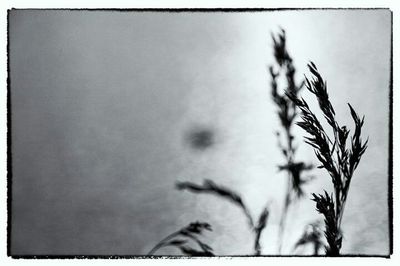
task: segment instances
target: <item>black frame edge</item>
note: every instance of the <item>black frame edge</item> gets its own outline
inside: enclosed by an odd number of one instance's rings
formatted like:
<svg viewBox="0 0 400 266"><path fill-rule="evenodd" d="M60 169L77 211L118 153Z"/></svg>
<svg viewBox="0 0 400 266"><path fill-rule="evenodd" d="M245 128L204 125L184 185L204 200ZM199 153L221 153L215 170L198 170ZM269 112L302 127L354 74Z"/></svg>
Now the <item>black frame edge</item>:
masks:
<svg viewBox="0 0 400 266"><path fill-rule="evenodd" d="M16 10L62 11L103 11L107 12L111 11L122 12L163 12L171 13L194 12L224 12L228 13L239 12L291 11L302 10L308 11L319 10L389 10L391 15L391 36L389 98L389 133L388 192L389 251L388 255L345 254L341 254L340 257L376 258L381 258L390 259L393 252L393 12L389 7L385 8L342 8L329 7L325 8L15 8L7 9L7 49L7 104L7 200L7 256L13 259L185 259L208 258L216 258L257 257L252 255L239 255L227 256L205 257L171 256L157 256L135 255L11 255L11 248L12 212L12 131L11 98L10 56L10 40L9 35L10 23L9 23L11 11ZM262 255L258 257L325 257L327 256L297 255Z"/></svg>

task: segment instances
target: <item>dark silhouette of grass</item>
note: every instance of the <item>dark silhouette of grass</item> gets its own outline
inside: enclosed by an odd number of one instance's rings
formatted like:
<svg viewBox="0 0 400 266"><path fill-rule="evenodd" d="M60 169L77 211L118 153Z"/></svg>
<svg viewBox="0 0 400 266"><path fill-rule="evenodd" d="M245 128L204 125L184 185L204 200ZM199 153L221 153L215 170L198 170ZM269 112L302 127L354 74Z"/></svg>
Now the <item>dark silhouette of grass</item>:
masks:
<svg viewBox="0 0 400 266"><path fill-rule="evenodd" d="M304 138L306 143L312 146L318 160L322 164L317 168L324 168L331 177L335 194L330 194L326 191L322 194L312 193L312 200L316 202L316 210L324 216L326 247L322 239L322 231L319 223L310 223L305 229L303 234L293 247L293 251L304 245L312 244L314 249L314 255L318 255L321 248L325 246L325 252L327 256L339 256L342 243L341 221L352 177L367 147L368 140L363 142L361 138L361 132L364 121L364 116L361 120L349 103L350 112L355 124L355 130L353 136L349 139L350 130L345 126L340 126L335 117L335 112L329 98L326 85L313 62L308 65L313 78L299 83L295 81L296 70L293 65L293 61L286 48L286 41L285 30L276 36L272 35L276 65L269 68L271 79L271 92L282 128L277 134L279 147L285 159L284 164L278 165L278 170L286 172L288 177L287 190L284 201L279 227L279 241L278 246L280 255L282 246L287 214L292 203L305 195L304 185L314 177L304 174L314 168L312 164L301 161L295 159L297 147L292 130L295 123L310 135ZM269 213L269 207L264 208L256 222L239 194L231 189L221 186L210 180L204 180L204 184L200 185L190 182L176 182L176 188L199 194L211 194L232 203L241 209L254 236L254 255L260 255L261 251L260 237L267 224ZM183 254L191 256L213 256L212 248L199 240L198 236L204 229L211 230L210 224L197 222L169 235L157 244L149 253L150 256L159 249L168 246L174 246L180 249ZM320 109L333 132L332 139L316 116L310 109L306 101L298 96L304 86L316 97ZM190 141L195 149L204 149L213 143L212 134L206 131L190 135ZM283 88L278 88L278 79L281 75L285 78L287 86ZM198 245L199 249L188 246L189 239ZM300 113L301 121L296 123L295 121ZM285 138L284 145L281 138Z"/></svg>
<svg viewBox="0 0 400 266"><path fill-rule="evenodd" d="M287 97L283 88L278 88L278 83L277 81L280 76L284 76L286 81L286 91L297 97L298 94L304 86L304 81L297 83L295 79L296 70L293 64L293 61L286 48L286 35L284 30L281 30L281 33L276 36L272 35L274 54L277 67L270 66L269 71L271 78L271 93L273 100L277 107L277 112L282 128L277 134L278 138L278 144L281 151L285 158L285 163L278 166L279 171L285 171L287 174L287 187L279 227L279 234L278 253L281 253L286 223L286 218L290 207L294 200L296 200L304 196L303 185L312 179L312 176L305 177L303 173L312 169L314 165L300 161L296 161L295 156L297 147L294 146L295 138L292 133L294 122L298 114L298 109L295 103ZM283 134L285 139L285 144L282 143L281 138Z"/></svg>
<svg viewBox="0 0 400 266"><path fill-rule="evenodd" d="M213 251L211 247L200 240L199 237L204 230L212 231L211 225L207 223L201 222L194 222L173 233L169 235L163 239L158 243L149 251L148 255L153 255L155 252L164 247L171 246L177 247L184 255L193 256L214 256ZM197 249L189 246L190 241L196 243L198 247Z"/></svg>
<svg viewBox="0 0 400 266"><path fill-rule="evenodd" d="M335 117L335 112L329 98L327 90L327 86L314 63L310 62L308 66L310 71L313 76L311 80L306 77L306 89L315 96L325 119L331 128L333 133L332 140L315 115L310 109L306 101L302 97L301 99L294 93L288 90L286 94L301 111L301 117L302 121L297 123L301 128L307 132L309 136L305 138L305 142L314 148L315 155L321 164L318 168L324 168L329 174L333 183L334 195L329 195L326 191L322 194L312 194L312 200L316 202L316 208L319 213L323 214L325 221L325 236L328 244L326 251L326 256L339 256L342 243L341 221L343 216L346 201L349 190L352 177L367 147L368 140L363 142L361 138L361 132L364 121L364 117L361 119L350 104L348 104L355 126L355 130L353 135L348 142L348 138L350 131L346 126L340 126ZM346 146L350 141L350 147Z"/></svg>
<svg viewBox="0 0 400 266"><path fill-rule="evenodd" d="M204 180L203 185L199 185L189 182L176 182L176 188L180 190L186 190L193 193L202 193L211 194L229 201L230 202L241 208L248 222L250 228L254 234L254 249L255 255L261 255L261 250L260 237L267 224L269 213L268 207L265 207L259 217L257 223L255 223L252 217L248 208L244 203L239 194L228 188L218 185L210 180Z"/></svg>

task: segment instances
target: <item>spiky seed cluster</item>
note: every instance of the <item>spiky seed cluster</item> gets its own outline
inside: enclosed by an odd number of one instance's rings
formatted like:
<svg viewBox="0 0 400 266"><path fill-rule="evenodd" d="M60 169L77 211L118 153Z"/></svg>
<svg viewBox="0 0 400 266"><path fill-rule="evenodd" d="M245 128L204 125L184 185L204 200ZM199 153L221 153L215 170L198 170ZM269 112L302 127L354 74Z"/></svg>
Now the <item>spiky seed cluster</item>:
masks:
<svg viewBox="0 0 400 266"><path fill-rule="evenodd" d="M281 33L280 35L279 33L277 38L275 38L275 36L271 34L273 42L274 42L274 57L276 58L277 62L280 66L282 66L287 63L292 61L292 60L286 48L286 39L285 32L282 28Z"/></svg>
<svg viewBox="0 0 400 266"><path fill-rule="evenodd" d="M194 234L200 234L205 230L212 231L211 225L205 222L200 222L196 221L198 222L191 223L186 227L181 230L181 233L189 235L193 233Z"/></svg>
<svg viewBox="0 0 400 266"><path fill-rule="evenodd" d="M329 100L327 89L327 84L323 80L321 76L318 72L316 67L312 61L309 65L309 70L314 76L311 81L307 78L305 78L306 87L309 91L315 95L318 101L319 106L325 117L327 121L332 128L338 127L337 123L335 120L335 112L332 105Z"/></svg>
<svg viewBox="0 0 400 266"><path fill-rule="evenodd" d="M211 247L199 239L199 237L204 230L212 231L211 225L204 222L199 222L197 221L192 223L169 235L158 243L147 255L152 255L158 250L164 247L171 246L177 247L184 255L193 256L214 256L212 247ZM197 244L198 248L191 247L189 244L190 240Z"/></svg>
<svg viewBox="0 0 400 266"><path fill-rule="evenodd" d="M341 219L343 215L344 207L348 193L352 176L360 161L367 147L368 140L363 143L361 136L361 132L364 121L364 116L361 120L349 103L350 112L355 124L355 130L351 140L351 146L347 149L347 141L350 131L346 126L340 126L335 117L335 112L329 98L327 90L327 85L319 73L316 66L311 62L308 66L313 77L310 81L307 77L306 80L306 87L317 99L320 108L327 122L332 127L334 142L330 139L328 134L321 124L316 116L310 109L307 103L303 98L300 99L293 93L287 90L286 95L300 108L302 121L296 123L310 135L305 138L305 142L312 146L317 157L321 164L318 168L325 168L331 177L334 188L335 196L335 201L326 193L323 195L318 195L313 194L313 199L317 204L317 210L325 216L326 230L325 234L328 242L327 255L335 256L339 254L342 239L340 229Z"/></svg>
<svg viewBox="0 0 400 266"><path fill-rule="evenodd" d="M363 143L361 137L361 133L362 127L364 123L364 116L361 120L350 104L349 105L349 109L350 107L351 114L355 123L355 132L352 138L351 142L352 148L350 152L348 152L348 163L349 167L348 167L346 172L348 176L352 176L360 161L362 156L366 150L367 146L368 140Z"/></svg>
<svg viewBox="0 0 400 266"><path fill-rule="evenodd" d="M331 196L325 191L325 195L318 195L314 193L312 194L313 198L312 200L316 202L316 207L319 213L320 213L324 216L325 228L325 237L328 243L328 247L326 247L326 255L331 256L338 255L342 244L342 238L340 230L337 226L336 222L335 207L332 196Z"/></svg>
<svg viewBox="0 0 400 266"><path fill-rule="evenodd" d="M305 138L305 142L313 147L316 155L322 165L317 168L326 168L331 175L332 176L332 180L336 180L338 176L331 154L330 142L331 142L330 138L326 133L321 124L314 113L310 109L307 103L303 98L299 99L295 94L287 93L288 97L300 108L301 112L301 117L302 121L295 123L307 132L310 136Z"/></svg>

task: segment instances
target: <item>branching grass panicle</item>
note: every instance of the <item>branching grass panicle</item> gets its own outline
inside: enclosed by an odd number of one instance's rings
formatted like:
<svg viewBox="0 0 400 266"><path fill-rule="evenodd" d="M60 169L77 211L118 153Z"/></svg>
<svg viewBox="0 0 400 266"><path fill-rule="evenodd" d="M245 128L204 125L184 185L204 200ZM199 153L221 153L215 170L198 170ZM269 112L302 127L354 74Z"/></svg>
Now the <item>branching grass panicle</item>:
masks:
<svg viewBox="0 0 400 266"><path fill-rule="evenodd" d="M340 126L335 117L335 112L329 98L327 90L327 84L319 73L315 64L311 62L308 66L313 78L311 79L306 78L306 89L316 97L319 107L323 114L326 121L332 129L332 138L329 135L303 98L299 98L296 94L288 90L286 94L301 111L301 121L297 123L301 128L307 132L309 136L305 137L305 142L313 147L316 156L321 164L318 168L324 168L329 174L333 183L334 195L330 194L326 191L322 194L312 194L313 199L316 203L317 211L323 215L325 219L325 235L328 245L326 248L326 255L331 256L339 256L342 243L341 221L343 216L346 201L349 190L352 177L367 147L368 140L363 142L361 137L361 133L364 122L364 117L360 118L351 105L349 104L350 113L354 121L355 127L354 133L349 141L350 130L345 126Z"/></svg>

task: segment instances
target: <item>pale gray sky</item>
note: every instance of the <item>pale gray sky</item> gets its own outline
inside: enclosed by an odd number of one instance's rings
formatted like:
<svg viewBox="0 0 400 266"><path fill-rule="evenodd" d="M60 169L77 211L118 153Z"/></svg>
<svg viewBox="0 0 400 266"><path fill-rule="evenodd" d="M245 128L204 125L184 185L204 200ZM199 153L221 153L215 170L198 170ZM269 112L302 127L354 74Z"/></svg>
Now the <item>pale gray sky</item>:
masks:
<svg viewBox="0 0 400 266"><path fill-rule="evenodd" d="M12 254L145 254L162 237L194 220L203 220L211 222L215 231L206 235L207 242L214 247L216 254L252 254L252 236L240 211L235 206L210 196L202 196L176 191L173 184L178 180L188 180L199 183L206 178L231 187L240 192L254 216L258 216L268 200L272 202L269 224L262 238L263 254L276 254L277 231L286 175L277 172L277 164L284 162L278 150L274 132L280 128L270 94L267 66L273 63L270 32L278 32L280 26L287 31L288 47L301 79L309 60L315 62L328 83L328 89L340 122L352 125L346 102L351 103L358 112L366 115L365 136L369 136L369 145L352 182L343 222L343 253L388 254L388 215L387 211L390 50L390 12L386 10L327 10L231 13L163 13L12 10L9 22L13 169ZM288 252L301 233L305 224L319 217L312 202L306 197L296 207L290 216L284 252ZM215 134L214 144L207 149L195 151L185 144L185 136L193 127L210 128ZM322 170L315 170L316 180L307 187L307 193L333 190L329 176ZM316 163L314 154L308 146L301 145L299 156ZM298 140L304 133L297 129ZM317 111L315 100L311 106Z"/></svg>

